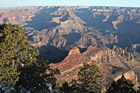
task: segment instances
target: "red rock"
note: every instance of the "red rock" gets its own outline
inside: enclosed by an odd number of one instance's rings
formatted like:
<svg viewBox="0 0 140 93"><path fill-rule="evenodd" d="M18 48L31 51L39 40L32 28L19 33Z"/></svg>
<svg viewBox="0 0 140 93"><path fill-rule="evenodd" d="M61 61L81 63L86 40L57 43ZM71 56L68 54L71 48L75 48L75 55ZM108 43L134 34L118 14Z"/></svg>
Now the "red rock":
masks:
<svg viewBox="0 0 140 93"><path fill-rule="evenodd" d="M70 51L68 55L75 55L80 54L80 52L78 48L78 47L75 46L73 47L72 48Z"/></svg>

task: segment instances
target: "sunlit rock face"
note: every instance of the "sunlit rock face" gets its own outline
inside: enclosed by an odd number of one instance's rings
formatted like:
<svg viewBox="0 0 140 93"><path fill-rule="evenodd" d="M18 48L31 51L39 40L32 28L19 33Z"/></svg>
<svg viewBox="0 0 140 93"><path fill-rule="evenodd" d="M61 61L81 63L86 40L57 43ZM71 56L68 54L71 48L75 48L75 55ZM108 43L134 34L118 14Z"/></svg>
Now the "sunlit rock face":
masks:
<svg viewBox="0 0 140 93"><path fill-rule="evenodd" d="M127 72L122 74L122 75L119 76L114 79L116 81L122 77L123 74L125 78L131 80L134 85L135 83L135 87L138 87L139 86L138 79L137 75L134 73L135 72L131 70Z"/></svg>
<svg viewBox="0 0 140 93"><path fill-rule="evenodd" d="M136 49L134 49L134 44L137 45L140 43L139 38L140 40L140 35L139 31L140 27L140 9L138 8L113 7L78 7L50 6L35 6L33 7L25 7L9 9L1 9L0 12L0 23L8 23L19 24L24 27L26 34L29 38L28 39L34 47L40 47L46 45L55 46L53 47L62 48L67 48L74 45L82 48L86 48L91 45L92 46L98 46L100 47L112 45L117 45L123 48L128 47L129 50L133 47L134 52ZM137 48L138 52L140 48Z"/></svg>
<svg viewBox="0 0 140 93"><path fill-rule="evenodd" d="M136 53L140 51L140 8L136 8L114 7L75 7L53 6L36 6L34 7L22 7L10 9L0 9L0 23L8 23L19 24L23 27L25 31L25 35L28 36L28 40L32 46L38 48L40 52L40 57L44 59L48 59L50 63L51 62L57 64L49 64L54 68L59 68L61 72L61 76L58 76L58 81L62 81L65 80L69 82L73 79L77 79L77 73L79 69L83 64L85 62L89 64L97 64L103 74L106 81L110 82L123 73L127 73L128 71L132 71L136 74L138 78L138 82L140 82L140 65L135 59L139 60L140 53ZM129 52L135 52L135 55ZM81 49L85 50L81 52ZM126 76L129 77L129 75ZM129 73L132 74L134 73Z"/></svg>
<svg viewBox="0 0 140 93"><path fill-rule="evenodd" d="M72 47L72 49L70 51L68 55L76 55L80 54L80 52L78 48L79 47Z"/></svg>
<svg viewBox="0 0 140 93"><path fill-rule="evenodd" d="M112 49L104 47L105 48L100 48L89 46L86 51L82 52L84 53L79 53L79 49L77 47L73 47L69 52L69 53L65 58L64 60L58 63L53 64L52 62L50 65L52 68L56 68L60 69L61 75L56 77L58 78L58 82L61 81L65 81L65 80L69 82L74 79L77 79L77 75L80 67L83 66L83 63L87 63L93 65L91 64L96 64L100 69L100 70L104 76L105 79L107 83L107 85L114 80L115 80L119 79L122 75L123 73L126 78L132 80L135 84L136 82L136 86L138 86L138 79L137 75L139 75L139 73L137 73L136 69L140 69L140 63L134 60L134 58L128 58L131 57L127 55L132 55L132 54L127 52L120 48L116 46L115 45Z"/></svg>

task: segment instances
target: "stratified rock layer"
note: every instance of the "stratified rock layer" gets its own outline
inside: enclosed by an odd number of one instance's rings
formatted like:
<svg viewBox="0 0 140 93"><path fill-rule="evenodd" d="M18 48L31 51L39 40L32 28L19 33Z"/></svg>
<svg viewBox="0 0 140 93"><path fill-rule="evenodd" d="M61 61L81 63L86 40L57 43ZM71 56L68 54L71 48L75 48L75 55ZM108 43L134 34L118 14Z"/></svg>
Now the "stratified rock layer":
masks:
<svg viewBox="0 0 140 93"><path fill-rule="evenodd" d="M51 64L49 65L53 68L57 68L60 69L61 75L56 77L58 78L58 82L61 81L65 81L65 80L69 82L74 79L77 79L77 74L79 70L79 68L84 64L82 63L95 64L100 68L100 70L104 76L105 80L109 83L108 84L114 80L118 79L123 73L127 77L125 78L132 80L135 84L136 82L138 87L138 80L137 76L134 72L136 67L138 67L139 69L140 64L134 60L133 56L131 56L132 54L127 52L120 48L116 46L113 47L113 49L105 48L100 48L89 46L86 51L82 53L79 53L79 51L77 47L73 47L70 51L67 57L61 62L55 64Z"/></svg>
<svg viewBox="0 0 140 93"><path fill-rule="evenodd" d="M123 74L125 78L133 81L132 83L135 84L136 87L138 87L138 85L139 85L137 81L138 81L138 77L137 76L134 72L134 71L131 70ZM122 77L122 75L119 76L114 79L116 81Z"/></svg>
<svg viewBox="0 0 140 93"><path fill-rule="evenodd" d="M0 12L0 23L8 23L19 24L24 27L26 34L29 38L28 39L32 46L36 47L40 47L45 45L52 46L59 48L64 48L69 47L75 45L82 48L86 48L91 45L92 46L99 46L101 47L111 45L117 45L123 48L128 47L130 50L132 45L132 51L136 51L140 52L140 48L139 50L138 46L140 43L140 32L140 8L136 8L114 7L99 7L95 6L89 7L76 7L52 6L35 6L33 7L22 7L10 9L1 9ZM135 45L137 45L137 48L135 48Z"/></svg>

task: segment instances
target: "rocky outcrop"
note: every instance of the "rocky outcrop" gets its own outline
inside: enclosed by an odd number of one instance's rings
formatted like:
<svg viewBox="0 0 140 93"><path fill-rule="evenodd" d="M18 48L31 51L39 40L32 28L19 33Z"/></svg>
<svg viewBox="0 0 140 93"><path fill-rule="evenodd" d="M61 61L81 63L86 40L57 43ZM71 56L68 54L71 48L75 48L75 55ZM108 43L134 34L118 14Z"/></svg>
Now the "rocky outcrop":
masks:
<svg viewBox="0 0 140 93"><path fill-rule="evenodd" d="M106 53L102 48L99 48L90 46L86 49L88 50L83 53L83 54L87 56L90 56L91 60L94 61L101 60L101 57L107 54Z"/></svg>
<svg viewBox="0 0 140 93"><path fill-rule="evenodd" d="M70 56L71 55L76 55L80 54L80 52L78 48L79 47L72 47L72 49L70 51L68 55Z"/></svg>
<svg viewBox="0 0 140 93"><path fill-rule="evenodd" d="M23 25L24 22L27 21L31 21L34 16L35 18L35 13L39 11L40 9L37 7L21 7L23 8L19 8L11 10L3 10L5 11L1 10L0 11L0 23L11 23Z"/></svg>
<svg viewBox="0 0 140 93"><path fill-rule="evenodd" d="M37 47L40 51L40 55L44 58L51 59L57 59L61 58L62 62L54 64L49 64L54 68L59 68L61 72L61 76L58 76L59 81L64 80L68 81L68 82L77 77L77 73L81 65L85 62L90 64L94 64L98 65L101 71L104 75L106 81L110 82L123 73L128 73L127 78L134 74L134 77L130 78L136 78L134 73L136 73L140 79L140 72L139 74L140 65L135 59L132 53L127 52L127 49L124 50L125 46L132 51L136 52L140 52L140 35L139 31L140 27L139 22L140 24L140 8L135 8L113 7L83 7L85 6L79 7L49 6L39 6L35 7L22 7L10 9L0 9L0 23L8 23L19 24L23 27L25 31L25 35L28 36L28 40L33 47ZM66 49L70 50L67 56L63 55L62 51L65 53L65 51L60 49ZM87 48L86 52L80 52L78 47L83 48ZM114 46L110 49L105 46L111 46L113 45L119 45L121 48ZM79 46L74 48L70 49L71 46ZM55 48L58 51L52 52ZM44 48L41 46L47 46ZM55 54L58 57L54 57ZM96 48L101 47L103 48ZM127 72L130 71L130 73Z"/></svg>
<svg viewBox="0 0 140 93"><path fill-rule="evenodd" d="M128 52L121 55L123 51L123 49L120 50L120 48L115 46L114 45L114 49L110 49L105 47L104 48L100 48L89 46L85 52L81 53L79 53L79 51L77 47L73 47L70 51L67 57L61 62L54 64L51 63L50 65L52 68L56 68L60 69L61 75L56 77L58 78L58 83L59 81L63 81L65 80L69 82L72 80L77 78L77 74L79 70L79 68L84 64L82 63L95 64L100 68L100 70L104 76L105 79L108 84L114 80L117 80L124 72L124 74L126 78L131 80L138 85L138 80L137 76L134 71L135 71L136 66L138 69L140 65L140 63L136 62L134 59L128 60L126 59L129 59Z"/></svg>
<svg viewBox="0 0 140 93"><path fill-rule="evenodd" d="M132 44L132 51L135 52L140 52L140 44Z"/></svg>
<svg viewBox="0 0 140 93"><path fill-rule="evenodd" d="M121 16L118 16L117 20L113 21L112 20L112 24L114 25L114 28L118 30L117 25L117 24L122 23L124 19L124 15L119 15Z"/></svg>
<svg viewBox="0 0 140 93"><path fill-rule="evenodd" d="M135 72L131 70L127 72L122 74L122 75L119 76L114 79L116 81L122 77L123 74L125 78L131 80L133 84L135 84L136 89L139 85L138 80L138 79L137 75L134 73Z"/></svg>
<svg viewBox="0 0 140 93"><path fill-rule="evenodd" d="M128 53L127 50L123 50L123 49L116 46L113 46L112 50L115 51L118 56L121 56L126 58L126 61L133 61L134 59L134 57L132 53Z"/></svg>
<svg viewBox="0 0 140 93"><path fill-rule="evenodd" d="M97 46L102 47L115 44L124 48L129 46L129 49L132 44L139 44L139 27L140 9L138 8L133 8L111 7L75 7L53 6L41 6L35 7L25 7L9 9L1 9L0 12L0 23L8 23L19 24L25 28L26 34L29 38L28 39L32 44L32 46L36 47L40 47L44 45L51 45L58 48L63 48L75 45L82 48L86 48L91 45L93 46ZM76 39L73 38L74 35L70 35L72 34L76 34ZM140 49L139 48L135 49L131 49L134 50L139 51ZM47 31L43 31L46 30L47 28Z"/></svg>
<svg viewBox="0 0 140 93"><path fill-rule="evenodd" d="M58 76L57 75L58 81L65 81L65 80L69 82L74 79L77 78L77 73L79 72L77 72L81 66L82 66L84 62L91 63L90 58L87 57L79 52L79 49L77 47L73 47L68 54L68 55L62 62L54 64L51 63L50 66L53 68L58 68L60 70L61 74L62 75Z"/></svg>

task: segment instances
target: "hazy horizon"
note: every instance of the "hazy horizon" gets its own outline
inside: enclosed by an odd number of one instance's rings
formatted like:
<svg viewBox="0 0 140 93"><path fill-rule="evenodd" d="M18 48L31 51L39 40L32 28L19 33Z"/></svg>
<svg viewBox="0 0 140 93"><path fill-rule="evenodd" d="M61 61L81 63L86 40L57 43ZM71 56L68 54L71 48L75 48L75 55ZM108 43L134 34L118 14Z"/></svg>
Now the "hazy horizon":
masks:
<svg viewBox="0 0 140 93"><path fill-rule="evenodd" d="M2 2L1 0L0 6L1 8L16 7L20 7L35 6L101 6L116 7L140 7L140 0L114 0L116 1L112 0L97 0L99 1L95 0L94 1L92 0L10 0L12 1L7 0L3 0Z"/></svg>
<svg viewBox="0 0 140 93"><path fill-rule="evenodd" d="M46 7L48 6L53 7L117 7L115 8L119 7L130 8L140 8L140 7L131 7L131 6L129 7L125 6L127 7L123 6L95 6L97 5L93 6L72 6L58 5L54 6L56 5L45 5L47 6L43 5L41 6ZM14 8L27 7L39 7L41 5L36 6L38 5L34 6L16 6L4 7L0 7L2 9L11 8L16 9Z"/></svg>

